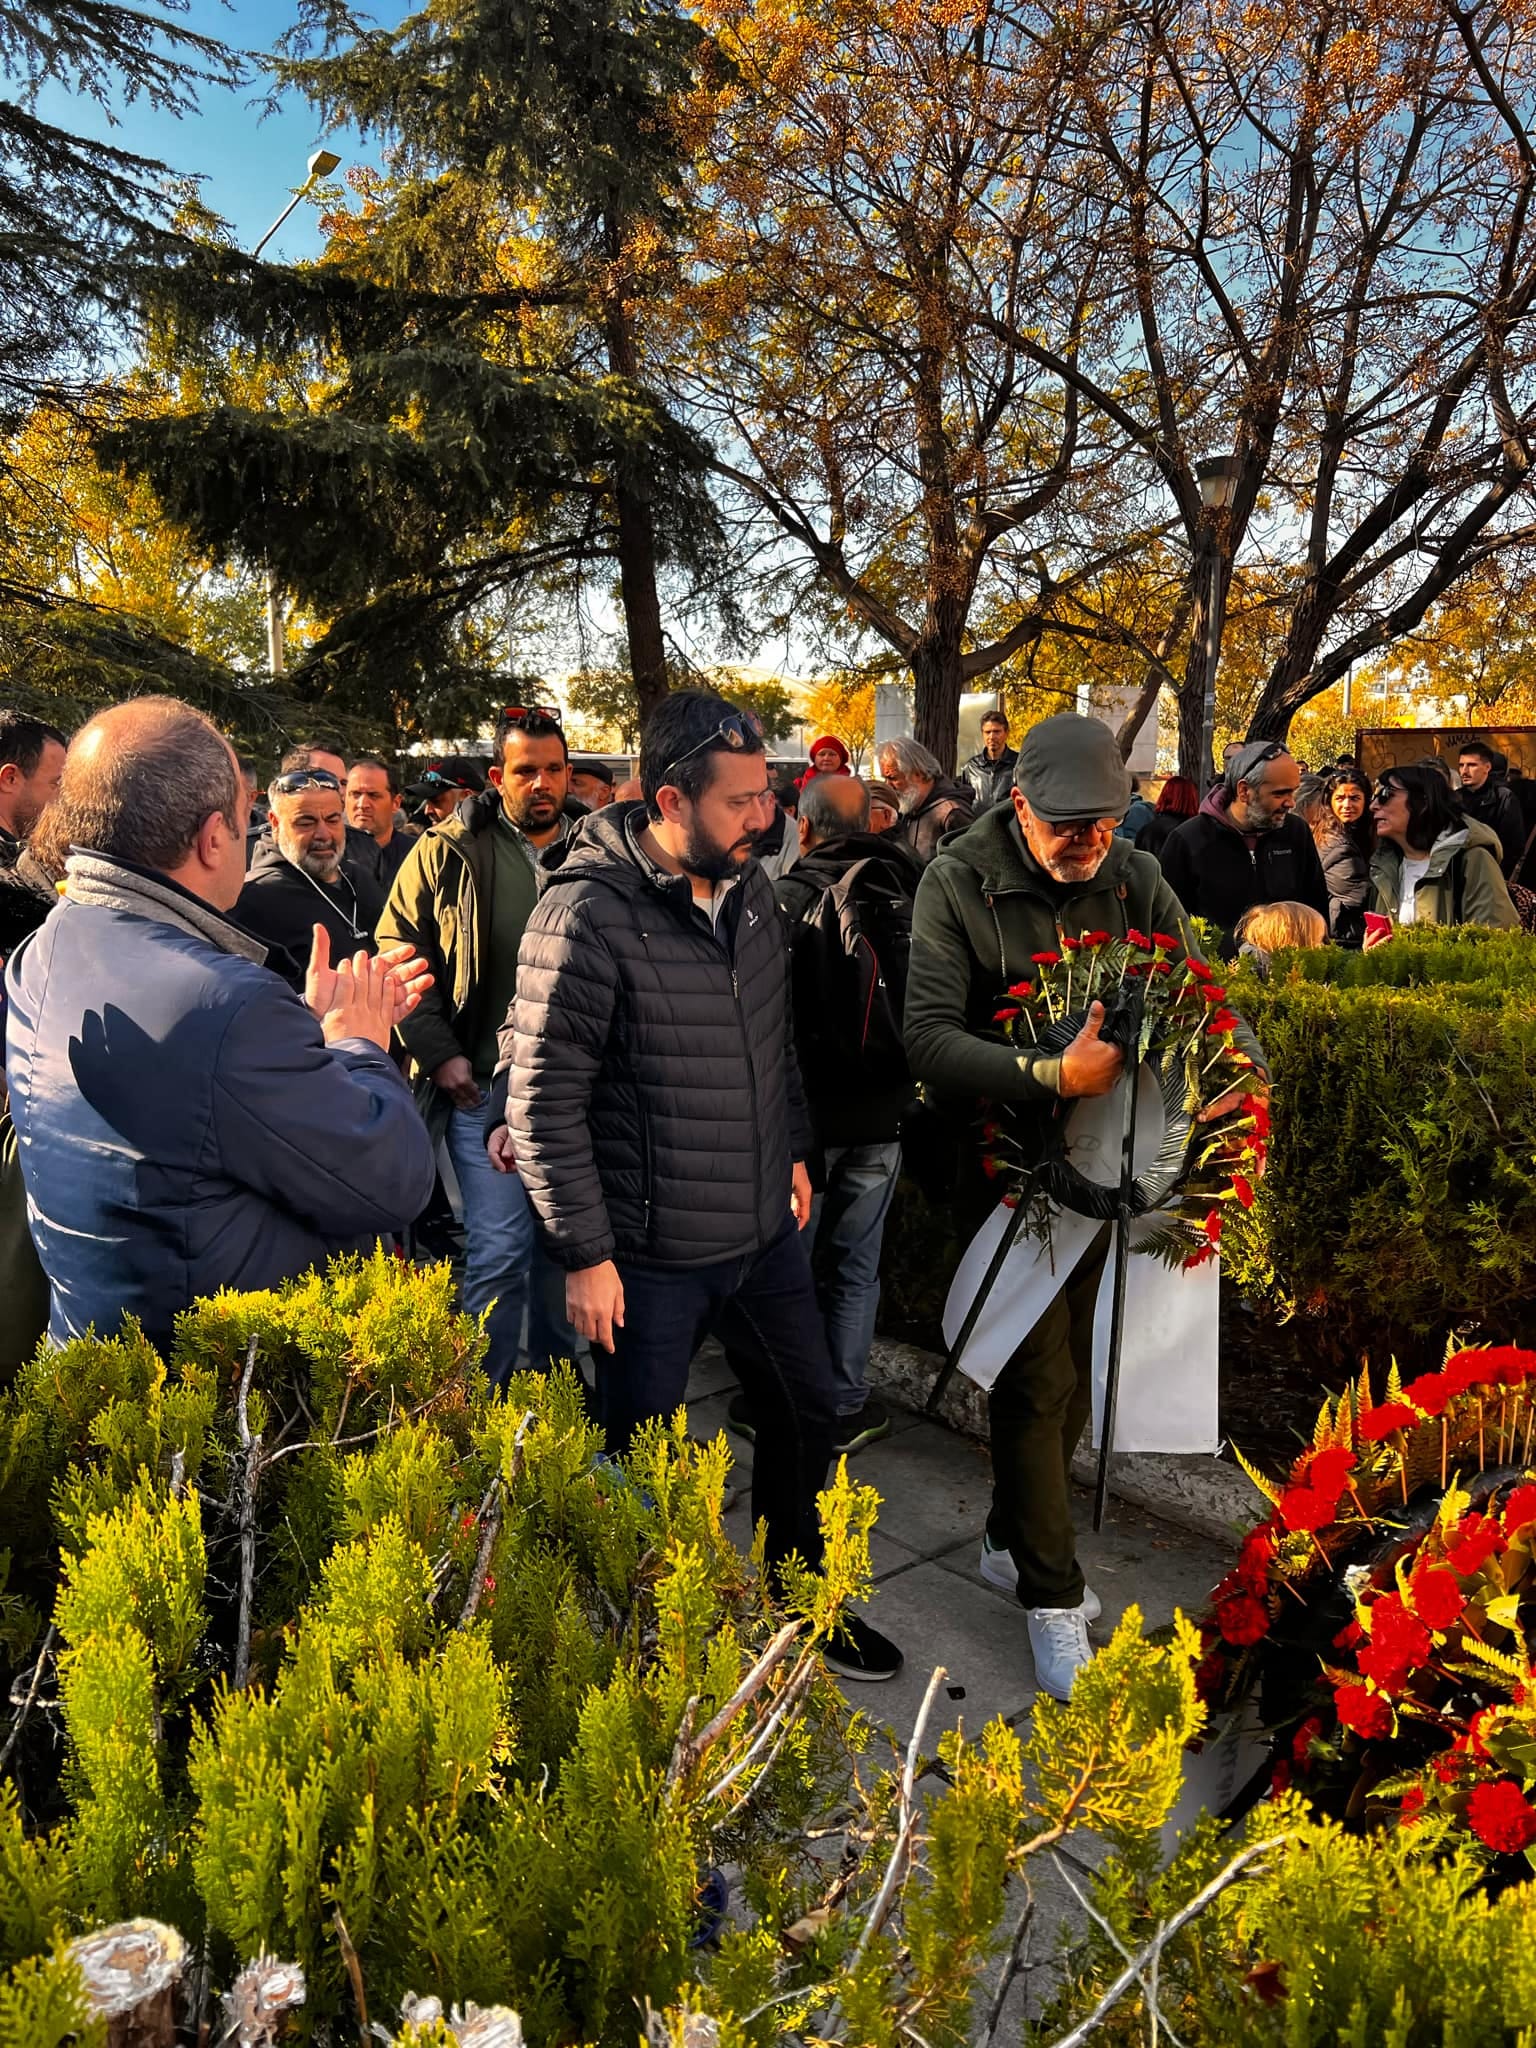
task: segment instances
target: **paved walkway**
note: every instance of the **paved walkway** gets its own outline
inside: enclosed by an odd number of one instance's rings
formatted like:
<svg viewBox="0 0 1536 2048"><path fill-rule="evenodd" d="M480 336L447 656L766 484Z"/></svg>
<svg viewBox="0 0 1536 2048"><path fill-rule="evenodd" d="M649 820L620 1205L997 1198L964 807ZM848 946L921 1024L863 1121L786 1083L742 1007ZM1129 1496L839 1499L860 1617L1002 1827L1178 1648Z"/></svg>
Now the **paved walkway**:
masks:
<svg viewBox="0 0 1536 2048"><path fill-rule="evenodd" d="M1036 1692L1022 1611L1015 1600L983 1583L976 1570L990 1495L990 1467L984 1447L914 1413L894 1409L894 1434L849 1459L850 1476L875 1487L883 1500L871 1547L877 1586L867 1616L905 1651L906 1665L894 1682L848 1686L849 1699L906 1741L935 1663L944 1664L948 1678L923 1745L930 1751L940 1727L960 1725L973 1737L998 1713L1013 1722L1029 1714ZM1079 1557L1105 1608L1094 1638L1105 1641L1126 1607L1135 1601L1149 1626L1168 1621L1177 1607L1195 1613L1230 1562L1229 1552L1113 1500L1101 1535L1091 1533L1091 1496L1078 1492ZM746 1490L752 1447L726 1429L726 1407L736 1384L718 1350L709 1346L695 1364L689 1391L690 1427L702 1439L725 1429L743 1490L726 1518L739 1543L751 1540Z"/></svg>

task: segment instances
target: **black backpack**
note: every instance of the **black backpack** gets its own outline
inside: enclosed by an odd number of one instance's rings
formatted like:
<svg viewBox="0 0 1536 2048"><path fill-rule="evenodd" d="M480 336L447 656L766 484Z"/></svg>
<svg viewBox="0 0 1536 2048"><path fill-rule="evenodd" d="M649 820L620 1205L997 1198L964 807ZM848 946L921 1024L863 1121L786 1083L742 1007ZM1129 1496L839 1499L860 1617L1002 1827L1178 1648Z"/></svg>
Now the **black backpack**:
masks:
<svg viewBox="0 0 1536 2048"><path fill-rule="evenodd" d="M855 861L808 905L794 931L796 1022L801 1057L808 1070L834 1086L840 1075L870 1089L897 1088L909 1080L901 1027L911 950L911 922L916 873L909 887L887 861L866 856ZM814 949L806 961L802 948Z"/></svg>

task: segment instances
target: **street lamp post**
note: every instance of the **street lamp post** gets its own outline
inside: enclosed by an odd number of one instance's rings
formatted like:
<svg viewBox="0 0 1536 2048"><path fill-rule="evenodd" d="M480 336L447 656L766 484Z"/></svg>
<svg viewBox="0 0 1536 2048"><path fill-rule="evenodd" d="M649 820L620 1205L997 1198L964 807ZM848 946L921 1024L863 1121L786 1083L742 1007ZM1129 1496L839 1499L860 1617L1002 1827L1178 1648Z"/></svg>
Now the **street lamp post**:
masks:
<svg viewBox="0 0 1536 2048"><path fill-rule="evenodd" d="M1214 766L1214 743L1217 668L1221 638L1225 588L1217 539L1219 515L1233 503L1240 471L1240 460L1235 454L1201 459L1195 467L1203 507L1209 515L1206 531L1210 578L1205 614L1204 685L1201 737L1202 778L1210 774Z"/></svg>
<svg viewBox="0 0 1536 2048"><path fill-rule="evenodd" d="M340 166L341 158L337 153L322 149L314 152L308 159L306 179L296 191L288 204L256 244L252 252L253 258L259 258L263 249L284 224L318 180L329 176ZM285 666L284 621L281 600L268 563L265 568L267 631L269 669L272 676L282 676Z"/></svg>

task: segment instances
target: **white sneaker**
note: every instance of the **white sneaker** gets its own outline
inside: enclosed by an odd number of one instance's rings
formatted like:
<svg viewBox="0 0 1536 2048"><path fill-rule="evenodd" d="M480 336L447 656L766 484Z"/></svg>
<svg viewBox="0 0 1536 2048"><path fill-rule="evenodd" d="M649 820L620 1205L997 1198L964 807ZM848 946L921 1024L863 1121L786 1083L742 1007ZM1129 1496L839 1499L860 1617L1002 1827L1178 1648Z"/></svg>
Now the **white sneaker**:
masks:
<svg viewBox="0 0 1536 2048"><path fill-rule="evenodd" d="M1067 1609L1034 1608L1025 1610L1038 1687L1062 1703L1068 1700L1077 1671L1093 1656L1082 1608Z"/></svg>
<svg viewBox="0 0 1536 2048"><path fill-rule="evenodd" d="M998 1590L1017 1595L1017 1569L1010 1552L1006 1548L994 1545L985 1533L978 1571L983 1581ZM1102 1603L1093 1589L1085 1584L1084 1597L1080 1610L1086 1623L1091 1625L1102 1616Z"/></svg>

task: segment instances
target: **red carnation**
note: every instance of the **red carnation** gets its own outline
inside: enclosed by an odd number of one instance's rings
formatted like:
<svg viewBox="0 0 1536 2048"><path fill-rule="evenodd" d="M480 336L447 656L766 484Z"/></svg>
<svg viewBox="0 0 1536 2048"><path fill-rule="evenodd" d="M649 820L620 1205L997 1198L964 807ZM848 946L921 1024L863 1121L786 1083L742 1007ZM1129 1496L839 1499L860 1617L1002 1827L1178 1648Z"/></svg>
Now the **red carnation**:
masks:
<svg viewBox="0 0 1536 2048"><path fill-rule="evenodd" d="M1186 959L1185 964L1190 975L1202 982L1209 983L1214 979L1212 971L1203 960L1191 956Z"/></svg>
<svg viewBox="0 0 1536 2048"><path fill-rule="evenodd" d="M1205 1036L1222 1036L1230 1034L1238 1028L1239 1019L1228 1010L1222 1009L1213 1013L1207 1021Z"/></svg>
<svg viewBox="0 0 1536 2048"><path fill-rule="evenodd" d="M1132 927L1127 933L1127 943L1136 948L1148 951L1152 950L1152 944L1146 934Z"/></svg>
<svg viewBox="0 0 1536 2048"><path fill-rule="evenodd" d="M993 1019L994 1023L1005 1024L1011 1022L1019 1016L1019 1011L1012 1007L1003 1007L995 1011Z"/></svg>
<svg viewBox="0 0 1536 2048"><path fill-rule="evenodd" d="M1240 1206L1245 1210L1249 1210L1254 1206L1255 1192L1252 1185L1246 1177L1239 1173L1234 1173L1232 1180L1233 1191Z"/></svg>
<svg viewBox="0 0 1536 2048"><path fill-rule="evenodd" d="M1083 941L1079 938L1067 935L1063 935L1061 943L1067 951L1074 952L1081 948Z"/></svg>
<svg viewBox="0 0 1536 2048"><path fill-rule="evenodd" d="M996 1178L1002 1170L1002 1162L997 1158L990 1156L983 1156L981 1163L983 1172L989 1178Z"/></svg>
<svg viewBox="0 0 1536 2048"><path fill-rule="evenodd" d="M1441 1374L1453 1393L1465 1392L1478 1385L1488 1384L1494 1376L1489 1353L1483 1350L1472 1349L1459 1352L1449 1359L1441 1369Z"/></svg>
<svg viewBox="0 0 1536 2048"><path fill-rule="evenodd" d="M1344 1649L1353 1649L1364 1640L1364 1631L1357 1619L1351 1619L1333 1639L1333 1647Z"/></svg>
<svg viewBox="0 0 1536 2048"><path fill-rule="evenodd" d="M1455 1539L1447 1548L1447 1559L1454 1570L1464 1576L1471 1576L1479 1572L1488 1559L1506 1547L1503 1533L1494 1517L1473 1514L1465 1517L1459 1526Z"/></svg>
<svg viewBox="0 0 1536 2048"><path fill-rule="evenodd" d="M1220 1651L1212 1650L1205 1656L1197 1667L1194 1676L1194 1682L1197 1695L1202 1701L1209 1703L1218 1697L1226 1676L1226 1662Z"/></svg>
<svg viewBox="0 0 1536 2048"><path fill-rule="evenodd" d="M1181 1263L1181 1270L1190 1271L1200 1268L1217 1256L1214 1246L1207 1243L1186 1256Z"/></svg>
<svg viewBox="0 0 1536 2048"><path fill-rule="evenodd" d="M1242 1544L1234 1575L1240 1584L1251 1593L1262 1594L1268 1590L1269 1567L1274 1555L1274 1538L1267 1526L1262 1525L1250 1531Z"/></svg>
<svg viewBox="0 0 1536 2048"><path fill-rule="evenodd" d="M1495 1347L1489 1351L1490 1360L1497 1361L1496 1370L1499 1383L1507 1387L1516 1386L1536 1374L1536 1352L1520 1347Z"/></svg>
<svg viewBox="0 0 1536 2048"><path fill-rule="evenodd" d="M1511 1536L1529 1523L1536 1520L1536 1485L1527 1482L1513 1488L1505 1501L1502 1519L1506 1535Z"/></svg>
<svg viewBox="0 0 1536 2048"><path fill-rule="evenodd" d="M1393 1593L1378 1598L1369 1610L1370 1644L1359 1653L1358 1661L1362 1671L1382 1679L1387 1669L1414 1669L1428 1660L1432 1647L1430 1632L1422 1620L1405 1606L1400 1595ZM1382 1667L1379 1671L1371 1667L1377 1663Z"/></svg>
<svg viewBox="0 0 1536 2048"><path fill-rule="evenodd" d="M1411 1827L1417 1825L1425 1804L1425 1794L1422 1787L1413 1786L1404 1794L1399 1811L1399 1824L1404 1827Z"/></svg>
<svg viewBox="0 0 1536 2048"><path fill-rule="evenodd" d="M1163 933L1153 932L1152 939L1154 946L1166 950L1178 950L1178 939Z"/></svg>
<svg viewBox="0 0 1536 2048"><path fill-rule="evenodd" d="M1288 1761L1282 1759L1273 1766L1271 1777L1271 1796L1278 1796L1289 1790L1291 1782L1291 1767Z"/></svg>
<svg viewBox="0 0 1536 2048"><path fill-rule="evenodd" d="M1054 966L1061 964L1061 954L1051 951L1031 954L1032 963L1038 966Z"/></svg>
<svg viewBox="0 0 1536 2048"><path fill-rule="evenodd" d="M1208 1213L1204 1226L1205 1234L1210 1245L1215 1246L1219 1244L1222 1228L1222 1219L1219 1209L1213 1207Z"/></svg>
<svg viewBox="0 0 1536 2048"><path fill-rule="evenodd" d="M1404 1399L1411 1403L1424 1415L1437 1417L1442 1414L1454 1391L1442 1373L1434 1373L1420 1376L1403 1389Z"/></svg>
<svg viewBox="0 0 1536 2048"><path fill-rule="evenodd" d="M1093 931L1083 935L1081 942L1085 947L1098 947L1110 943L1111 935L1105 931Z"/></svg>
<svg viewBox="0 0 1536 2048"><path fill-rule="evenodd" d="M1328 1526L1335 1518L1337 1503L1309 1488L1294 1485L1281 1492L1278 1511L1287 1528L1295 1532L1310 1532Z"/></svg>
<svg viewBox="0 0 1536 2048"><path fill-rule="evenodd" d="M1417 1426L1421 1418L1415 1410L1401 1403L1386 1403L1361 1412L1357 1425L1359 1435L1364 1441L1381 1442L1396 1431Z"/></svg>
<svg viewBox="0 0 1536 2048"><path fill-rule="evenodd" d="M1501 1854L1518 1854L1536 1843L1536 1812L1515 1783L1507 1778L1474 1785L1469 1798L1467 1818L1474 1832L1487 1847Z"/></svg>
<svg viewBox="0 0 1536 2048"><path fill-rule="evenodd" d="M1031 997L1034 992L1033 984L1028 981L1021 981L1009 986L1007 993L1011 996L1022 1000Z"/></svg>
<svg viewBox="0 0 1536 2048"><path fill-rule="evenodd" d="M1209 982L1202 990L1202 1000L1208 1005L1214 1007L1226 1002L1228 994L1227 988Z"/></svg>
<svg viewBox="0 0 1536 2048"><path fill-rule="evenodd" d="M1216 1620L1222 1636L1229 1643L1240 1646L1255 1643L1268 1632L1270 1624L1267 1608L1262 1601L1247 1593L1240 1593L1224 1601L1216 1609Z"/></svg>
<svg viewBox="0 0 1536 2048"><path fill-rule="evenodd" d="M1393 1725L1393 1713L1389 1700L1361 1685L1345 1685L1336 1690L1334 1704L1341 1724L1366 1739L1375 1739L1388 1735Z"/></svg>
<svg viewBox="0 0 1536 2048"><path fill-rule="evenodd" d="M1317 1451L1307 1460L1306 1484L1320 1493L1337 1501L1355 1467L1355 1454L1346 1447L1336 1446Z"/></svg>
<svg viewBox="0 0 1536 2048"><path fill-rule="evenodd" d="M1255 1126L1254 1137L1262 1141L1270 1135L1271 1122L1268 1104L1263 1096L1250 1095L1245 1097L1241 1105L1242 1111L1252 1117Z"/></svg>
<svg viewBox="0 0 1536 2048"><path fill-rule="evenodd" d="M1465 1600L1454 1573L1444 1567L1420 1563L1409 1578L1409 1592L1415 1614L1432 1630L1444 1631L1454 1624L1464 1612Z"/></svg>

